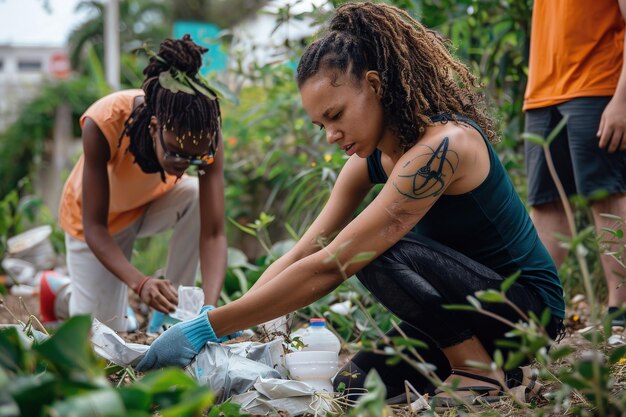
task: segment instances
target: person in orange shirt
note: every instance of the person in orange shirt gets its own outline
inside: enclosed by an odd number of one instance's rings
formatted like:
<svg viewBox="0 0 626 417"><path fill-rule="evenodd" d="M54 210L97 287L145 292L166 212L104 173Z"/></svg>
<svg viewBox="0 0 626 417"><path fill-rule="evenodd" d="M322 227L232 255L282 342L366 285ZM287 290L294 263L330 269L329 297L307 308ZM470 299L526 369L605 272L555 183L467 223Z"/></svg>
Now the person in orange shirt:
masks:
<svg viewBox="0 0 626 417"><path fill-rule="evenodd" d="M546 138L564 117L568 118L565 127L549 147L559 178L568 196L578 194L590 200L596 231L600 235L603 228L615 228L615 221L604 217L603 212L626 218L626 67L624 63L624 23L626 19L626 0L606 0L582 3L577 0L535 0L533 8L529 72L524 104L526 115L526 131ZM542 239L558 267L567 255L567 250L562 247L556 235L570 235L563 207L555 185L549 173L542 147L526 140L526 163L528 179L528 204L532 207L531 217ZM616 312L626 301L626 285L621 285L624 268L612 257L605 255L601 259L608 288L608 307L614 325L625 325L624 317Z"/></svg>
<svg viewBox="0 0 626 417"><path fill-rule="evenodd" d="M53 275L44 276L41 283L41 313L44 321L52 321L79 314L90 314L116 331L130 330L127 314L129 287L145 303L157 311L166 314L174 311L178 301L177 286L194 285L199 261L206 305L216 304L224 281L227 249L224 220L223 152L219 152L221 137L221 114L217 97L198 74L206 49L194 43L188 34L177 40L168 39L161 43L158 53L151 57L144 71L145 78L142 89L115 92L92 104L80 119L84 152L66 182L60 204L59 221L66 234L67 259L69 286ZM172 228L165 279L144 275L130 261L135 239L162 232ZM184 174L192 164L197 168L197 178Z"/></svg>

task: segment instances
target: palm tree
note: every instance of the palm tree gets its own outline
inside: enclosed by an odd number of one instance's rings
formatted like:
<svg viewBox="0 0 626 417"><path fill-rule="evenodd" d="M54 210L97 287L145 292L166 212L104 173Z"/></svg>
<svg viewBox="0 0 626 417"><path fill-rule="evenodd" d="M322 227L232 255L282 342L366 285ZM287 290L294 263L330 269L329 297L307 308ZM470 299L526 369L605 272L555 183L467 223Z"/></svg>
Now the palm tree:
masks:
<svg viewBox="0 0 626 417"><path fill-rule="evenodd" d="M166 1L144 0L123 0L119 2L120 36L121 49L123 53L133 51L147 43L153 46L170 34L171 23L169 9L170 2ZM106 5L106 0L83 0L76 7L76 11L86 11L90 18L84 22L70 33L68 40L68 46L71 64L73 69L81 73L85 72L85 59L90 48L94 49L98 57L102 60L104 55L104 20ZM122 73L123 80L132 84L136 81L135 73Z"/></svg>
<svg viewBox="0 0 626 417"><path fill-rule="evenodd" d="M140 69L144 65L136 62L137 58L125 53L134 51L145 43L154 47L163 39L171 35L171 28L174 21L179 20L210 22L221 28L230 28L265 5L269 0L119 0L120 38L122 54L122 85L136 85L141 79ZM85 73L87 57L90 49L94 49L96 55L103 63L104 51L104 19L107 0L83 0L76 6L76 11L85 11L91 17L71 32L68 41L68 47L72 68L79 73Z"/></svg>

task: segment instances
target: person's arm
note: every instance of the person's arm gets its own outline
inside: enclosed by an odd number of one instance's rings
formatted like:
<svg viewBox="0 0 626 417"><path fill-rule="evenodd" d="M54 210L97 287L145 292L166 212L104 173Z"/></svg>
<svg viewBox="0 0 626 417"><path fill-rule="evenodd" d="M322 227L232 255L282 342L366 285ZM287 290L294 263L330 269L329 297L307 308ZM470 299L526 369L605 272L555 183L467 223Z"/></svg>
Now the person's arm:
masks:
<svg viewBox="0 0 626 417"><path fill-rule="evenodd" d="M489 160L484 149L466 144L465 135L459 135L461 147L453 146L454 141L442 133L453 132L445 129L428 138L424 137L420 142L400 158L382 191L366 209L346 226L329 245L295 262L238 300L208 312L199 314L196 318L176 324L157 338L137 367L138 371L175 365L185 367L208 341L218 342L223 336L248 327L269 321L307 305L333 290L347 277L354 274L401 239L426 213L439 197L452 185L451 192L458 194L471 190L483 181L489 170ZM373 256L367 259L351 262L356 256L366 252L372 252ZM463 160L467 161L464 169L460 168ZM483 155L479 163L477 157L481 151Z"/></svg>
<svg viewBox="0 0 626 417"><path fill-rule="evenodd" d="M82 210L85 241L98 260L113 274L132 289L137 290L141 283L146 280L141 290L140 298L154 308L165 313L174 311L177 303L177 294L170 282L154 279L148 279L128 261L121 249L108 231L109 183L107 168L107 163L110 158L110 150L106 139L96 124L91 118L87 117L83 125L82 134L84 153L83 184L83 206Z"/></svg>
<svg viewBox="0 0 626 417"><path fill-rule="evenodd" d="M602 115L597 135L599 138L599 148L606 148L608 152L614 152L620 150L626 150L626 35L624 41L624 51L622 57L622 66L620 76L614 95L606 107ZM618 0L620 10L625 23L626 21L626 0Z"/></svg>
<svg viewBox="0 0 626 417"><path fill-rule="evenodd" d="M200 206L200 239L199 244L200 266L202 278L202 287L205 297L205 305L217 305L225 277L227 264L227 240L225 234L224 181L223 173L224 161L224 154L222 146L216 155L214 164L205 169L203 174L198 173Z"/></svg>
<svg viewBox="0 0 626 417"><path fill-rule="evenodd" d="M463 151L454 145L454 140L439 135L425 138L400 158L383 189L373 202L357 217L347 225L327 247L301 259L280 272L269 282L238 300L210 312L208 316L215 334L219 336L264 322L296 310L317 300L337 287L343 280L357 272L396 243L413 228L451 184L463 177L459 168L465 151L466 159L465 171L478 170L474 165L474 155L467 157L472 147L463 146ZM351 263L352 258L367 251L374 254L369 259ZM343 272L338 265L344 266ZM331 255L337 259L332 260Z"/></svg>
<svg viewBox="0 0 626 417"><path fill-rule="evenodd" d="M349 222L358 207L372 187L369 177L366 160L353 155L346 163L339 174L328 200L321 212L294 247L280 258L271 264L246 294L252 293L271 280L288 267L299 260L320 250L319 239L325 240L332 236Z"/></svg>

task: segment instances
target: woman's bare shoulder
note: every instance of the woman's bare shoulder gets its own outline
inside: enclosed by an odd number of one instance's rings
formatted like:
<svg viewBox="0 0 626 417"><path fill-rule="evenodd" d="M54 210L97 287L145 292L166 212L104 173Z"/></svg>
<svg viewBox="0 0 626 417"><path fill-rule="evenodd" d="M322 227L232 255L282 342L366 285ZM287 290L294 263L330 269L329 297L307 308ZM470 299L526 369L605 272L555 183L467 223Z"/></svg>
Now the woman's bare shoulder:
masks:
<svg viewBox="0 0 626 417"><path fill-rule="evenodd" d="M468 141L483 140L481 135L475 128L468 124L461 122L449 121L445 123L438 123L428 127L421 138L420 142L425 141L440 140L446 137L453 142L459 142L459 144L467 143Z"/></svg>

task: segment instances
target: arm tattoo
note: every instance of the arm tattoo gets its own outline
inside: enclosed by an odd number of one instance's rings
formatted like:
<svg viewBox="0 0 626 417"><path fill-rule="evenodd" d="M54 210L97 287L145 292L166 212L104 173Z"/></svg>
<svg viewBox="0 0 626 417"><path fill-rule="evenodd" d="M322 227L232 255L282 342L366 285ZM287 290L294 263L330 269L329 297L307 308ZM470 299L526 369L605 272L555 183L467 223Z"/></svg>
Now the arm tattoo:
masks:
<svg viewBox="0 0 626 417"><path fill-rule="evenodd" d="M446 183L446 175L443 168L447 166L454 174L459 161L458 155L455 151L449 150L449 140L446 136L435 150L430 147L421 144L429 150L404 164L404 168L415 161L419 162L425 159L425 163L417 169L414 173L407 175L400 175L397 177L410 179L411 186L410 190L406 190L406 186L402 187L394 180L394 185L399 193L409 198L417 200L439 195L445 187Z"/></svg>

